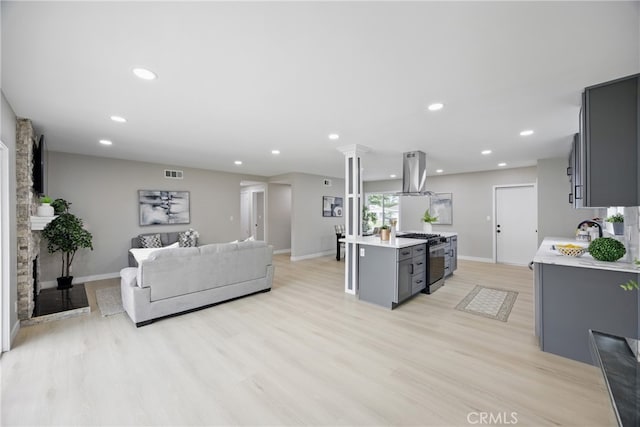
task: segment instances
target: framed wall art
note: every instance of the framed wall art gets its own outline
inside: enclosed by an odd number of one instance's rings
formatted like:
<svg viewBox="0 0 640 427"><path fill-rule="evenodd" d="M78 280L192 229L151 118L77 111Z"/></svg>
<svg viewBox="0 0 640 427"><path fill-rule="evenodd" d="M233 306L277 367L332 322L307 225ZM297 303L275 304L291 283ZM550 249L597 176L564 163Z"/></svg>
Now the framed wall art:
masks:
<svg viewBox="0 0 640 427"><path fill-rule="evenodd" d="M432 216L436 216L438 220L432 224L452 225L452 193L437 193L430 198L430 207L429 211Z"/></svg>
<svg viewBox="0 0 640 427"><path fill-rule="evenodd" d="M190 204L188 191L172 191L150 190L139 190L139 222L140 226L155 225L184 224L190 224Z"/></svg>
<svg viewBox="0 0 640 427"><path fill-rule="evenodd" d="M343 198L341 197L327 196L323 196L323 217L343 217Z"/></svg>

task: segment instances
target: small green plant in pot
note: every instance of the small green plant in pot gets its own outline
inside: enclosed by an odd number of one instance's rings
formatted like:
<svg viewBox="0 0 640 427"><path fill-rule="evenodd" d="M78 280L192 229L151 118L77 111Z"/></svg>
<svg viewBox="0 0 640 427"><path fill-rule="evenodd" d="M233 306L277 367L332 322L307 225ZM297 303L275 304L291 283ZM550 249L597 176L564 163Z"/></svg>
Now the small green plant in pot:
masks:
<svg viewBox="0 0 640 427"><path fill-rule="evenodd" d="M432 223L436 222L439 218L436 216L432 216L428 208L424 213L423 218L422 216L421 220L424 224L423 227L423 231L427 233L431 233L432 231Z"/></svg>
<svg viewBox="0 0 640 427"><path fill-rule="evenodd" d="M613 228L615 236L616 235L623 235L624 233L624 218L623 214L619 213L617 213L607 218L606 221L612 223Z"/></svg>
<svg viewBox="0 0 640 427"><path fill-rule="evenodd" d="M40 206L38 206L36 211L36 215L42 217L49 217L54 216L54 209L51 205L52 199L44 194L40 199Z"/></svg>
<svg viewBox="0 0 640 427"><path fill-rule="evenodd" d="M388 241L390 238L390 226L387 224L385 224L380 227L380 239L383 241Z"/></svg>
<svg viewBox="0 0 640 427"><path fill-rule="evenodd" d="M47 245L48 252L52 254L60 251L62 260L61 276L57 278L58 284L58 289L67 289L72 287L72 283L73 277L70 273L72 264L77 250L84 248L93 249L92 244L92 234L84 229L82 220L69 212L70 203L61 199L57 199L63 201L65 207L63 212L56 218L47 225L43 231L43 237L48 240Z"/></svg>
<svg viewBox="0 0 640 427"><path fill-rule="evenodd" d="M626 250L623 244L619 241L613 238L607 237L601 237L603 238L598 238L592 241L588 248L588 251L594 259L602 261L613 262L621 258L626 254Z"/></svg>

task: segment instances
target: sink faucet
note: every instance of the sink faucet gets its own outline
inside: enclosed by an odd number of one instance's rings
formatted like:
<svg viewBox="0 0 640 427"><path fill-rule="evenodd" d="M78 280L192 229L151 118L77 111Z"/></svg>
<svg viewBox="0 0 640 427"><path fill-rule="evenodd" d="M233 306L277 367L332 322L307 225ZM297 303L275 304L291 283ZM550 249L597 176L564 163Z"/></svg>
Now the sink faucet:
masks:
<svg viewBox="0 0 640 427"><path fill-rule="evenodd" d="M586 220L577 225L579 230L583 225L587 225L588 227L592 226L596 226L598 229L598 236L601 237L603 236L602 228L600 224L594 221L590 220Z"/></svg>

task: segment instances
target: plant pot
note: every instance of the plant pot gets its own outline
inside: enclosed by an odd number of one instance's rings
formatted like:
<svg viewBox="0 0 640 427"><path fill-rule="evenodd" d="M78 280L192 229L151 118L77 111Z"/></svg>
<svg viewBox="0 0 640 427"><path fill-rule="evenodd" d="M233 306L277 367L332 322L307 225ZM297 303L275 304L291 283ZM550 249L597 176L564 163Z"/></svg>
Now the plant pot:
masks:
<svg viewBox="0 0 640 427"><path fill-rule="evenodd" d="M72 284L73 276L65 276L63 277L58 277L57 280L58 285L57 288L59 290L63 290L72 288L73 286Z"/></svg>
<svg viewBox="0 0 640 427"><path fill-rule="evenodd" d="M432 224L428 222L423 222L423 231L426 233L432 233Z"/></svg>
<svg viewBox="0 0 640 427"><path fill-rule="evenodd" d="M51 217L55 215L54 208L48 203L42 203L41 205L37 207L36 215L40 217Z"/></svg>
<svg viewBox="0 0 640 427"><path fill-rule="evenodd" d="M388 229L381 229L380 232L380 237L381 241L388 241L390 238L390 230Z"/></svg>
<svg viewBox="0 0 640 427"><path fill-rule="evenodd" d="M614 222L615 223L612 223L615 236L616 235L624 235L624 223L622 222Z"/></svg>

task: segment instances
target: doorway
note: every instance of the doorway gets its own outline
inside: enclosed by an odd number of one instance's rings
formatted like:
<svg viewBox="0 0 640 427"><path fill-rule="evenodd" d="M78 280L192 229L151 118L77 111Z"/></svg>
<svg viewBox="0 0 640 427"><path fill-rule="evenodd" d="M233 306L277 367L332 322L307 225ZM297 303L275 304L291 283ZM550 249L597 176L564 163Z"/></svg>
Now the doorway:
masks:
<svg viewBox="0 0 640 427"><path fill-rule="evenodd" d="M9 207L10 203L9 196L9 154L8 149L0 140L0 238L0 331L1 345L0 352L8 351L10 347L10 309L9 305L10 279L10 251L9 242L10 244Z"/></svg>
<svg viewBox="0 0 640 427"><path fill-rule="evenodd" d="M265 213L266 209L265 204L265 183L245 182L241 183L240 217L241 227L241 239L245 239L252 236L256 240L266 240L266 222Z"/></svg>
<svg viewBox="0 0 640 427"><path fill-rule="evenodd" d="M532 261L537 249L537 190L535 184L519 184L521 185L494 186L494 262L499 263L519 265L527 265Z"/></svg>

